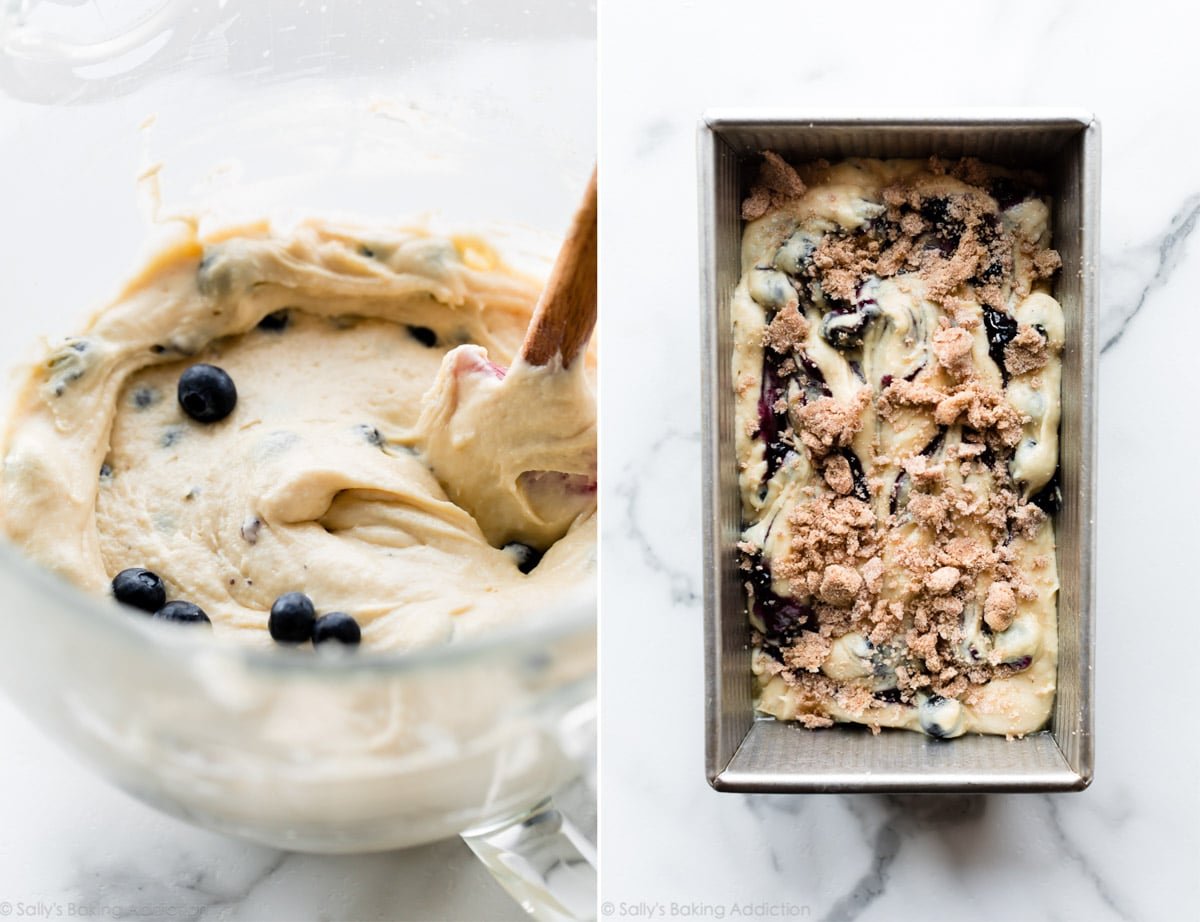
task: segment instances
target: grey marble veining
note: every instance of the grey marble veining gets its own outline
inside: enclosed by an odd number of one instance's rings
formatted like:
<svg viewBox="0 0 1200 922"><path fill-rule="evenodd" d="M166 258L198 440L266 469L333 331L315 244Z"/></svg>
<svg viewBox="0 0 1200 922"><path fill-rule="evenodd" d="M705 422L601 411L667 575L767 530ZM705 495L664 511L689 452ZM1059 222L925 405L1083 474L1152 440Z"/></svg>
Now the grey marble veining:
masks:
<svg viewBox="0 0 1200 922"><path fill-rule="evenodd" d="M1131 276L1141 285L1136 295L1123 301L1115 301L1111 298L1104 298L1100 321L1101 354L1117 345L1130 325L1156 293L1168 284L1175 269L1183 258L1200 216L1200 192L1189 196L1172 218L1169 226L1165 232L1143 246L1132 248L1119 256L1106 260L1104 281L1121 291L1120 281ZM1150 277L1145 280L1147 267Z"/></svg>

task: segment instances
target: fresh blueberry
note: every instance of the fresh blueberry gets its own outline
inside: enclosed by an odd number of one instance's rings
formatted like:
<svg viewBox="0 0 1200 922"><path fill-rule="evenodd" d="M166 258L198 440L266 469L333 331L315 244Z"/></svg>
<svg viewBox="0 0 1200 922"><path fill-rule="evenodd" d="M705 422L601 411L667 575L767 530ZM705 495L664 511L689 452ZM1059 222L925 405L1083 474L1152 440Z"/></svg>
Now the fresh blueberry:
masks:
<svg viewBox="0 0 1200 922"><path fill-rule="evenodd" d="M407 329L410 335L425 347L432 348L436 346L438 342L437 335L435 331L427 327L422 326L408 325Z"/></svg>
<svg viewBox="0 0 1200 922"><path fill-rule="evenodd" d="M334 611L326 614L316 619L312 628L312 642L317 645L330 641L334 641L351 646L358 645L361 641L361 629L355 619L346 613Z"/></svg>
<svg viewBox="0 0 1200 922"><path fill-rule="evenodd" d="M224 419L232 412L237 402L237 391L233 381L224 370L210 364L197 364L190 367L181 375L178 386L178 401L185 413L197 422L212 423Z"/></svg>
<svg viewBox="0 0 1200 922"><path fill-rule="evenodd" d="M314 605L309 597L299 592L289 592L278 597L271 607L268 624L269 633L275 641L285 644L300 644L310 639L313 635L315 616Z"/></svg>
<svg viewBox="0 0 1200 922"><path fill-rule="evenodd" d="M171 601L156 611L153 616L155 620L165 621L184 624L211 624L209 617L201 608L193 603L185 601Z"/></svg>
<svg viewBox="0 0 1200 922"><path fill-rule="evenodd" d="M144 568L129 568L121 571L112 579L112 590L117 601L143 610L150 613L155 613L165 605L166 593L164 583L158 575Z"/></svg>
<svg viewBox="0 0 1200 922"><path fill-rule="evenodd" d="M258 328L265 331L278 332L284 330L288 325L290 318L290 314L288 309L284 308L268 314L262 318L258 324Z"/></svg>
<svg viewBox="0 0 1200 922"><path fill-rule="evenodd" d="M514 557L521 573L528 574L538 565L543 556L542 552L528 545L518 542L510 542L501 549Z"/></svg>

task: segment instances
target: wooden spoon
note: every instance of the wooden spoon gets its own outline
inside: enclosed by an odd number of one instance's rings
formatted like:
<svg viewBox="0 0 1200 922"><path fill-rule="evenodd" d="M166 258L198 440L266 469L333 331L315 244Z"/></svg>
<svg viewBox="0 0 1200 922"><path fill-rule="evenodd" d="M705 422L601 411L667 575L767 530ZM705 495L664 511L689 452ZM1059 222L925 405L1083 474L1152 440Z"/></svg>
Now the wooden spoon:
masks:
<svg viewBox="0 0 1200 922"><path fill-rule="evenodd" d="M560 355L565 369L585 348L595 325L597 313L597 174L594 170L581 203L532 318L521 351L521 356L530 365L543 366L551 363L556 355Z"/></svg>

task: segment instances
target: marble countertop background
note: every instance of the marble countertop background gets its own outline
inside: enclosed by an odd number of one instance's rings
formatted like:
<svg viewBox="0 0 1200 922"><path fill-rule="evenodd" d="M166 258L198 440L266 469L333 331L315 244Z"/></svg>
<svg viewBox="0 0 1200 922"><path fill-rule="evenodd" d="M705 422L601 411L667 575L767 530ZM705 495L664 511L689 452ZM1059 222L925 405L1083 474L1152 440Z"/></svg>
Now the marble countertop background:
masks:
<svg viewBox="0 0 1200 922"><path fill-rule="evenodd" d="M1200 318L1194 299L1200 280L1200 124L1191 114L1199 81L1191 48L1197 16L1158 1L1114 10L1084 2L804 4L694 1L675 4L601 3L602 317L603 379L602 895L605 918L734 918L735 904L762 917L874 922L897 920L1173 920L1195 918L1200 886L1200 745L1189 720L1172 712L1194 695L1193 656L1200 634L1194 577L1200 502L1187 468L1200 445L1193 392ZM695 132L703 109L729 106L820 108L1046 106L1091 109L1103 125L1100 470L1095 783L1083 794L984 796L751 796L714 793L704 779L700 540L699 349Z"/></svg>

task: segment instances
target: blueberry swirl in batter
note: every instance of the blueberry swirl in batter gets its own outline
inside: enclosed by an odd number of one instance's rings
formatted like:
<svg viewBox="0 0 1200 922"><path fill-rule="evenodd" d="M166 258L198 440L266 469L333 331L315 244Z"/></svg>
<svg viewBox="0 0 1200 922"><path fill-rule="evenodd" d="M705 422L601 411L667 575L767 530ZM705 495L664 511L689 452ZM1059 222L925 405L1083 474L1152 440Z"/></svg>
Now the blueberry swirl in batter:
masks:
<svg viewBox="0 0 1200 922"><path fill-rule="evenodd" d="M741 545L761 712L818 728L839 721L912 729L943 738L973 732L1021 735L1043 727L1055 690L1057 575L1052 514L1056 507L1062 312L1049 287L1060 260L1049 246L1049 201L1038 193L1039 177L978 163L858 160L793 167L767 153L759 183L745 203L742 272L733 300L738 457L745 528Z"/></svg>

